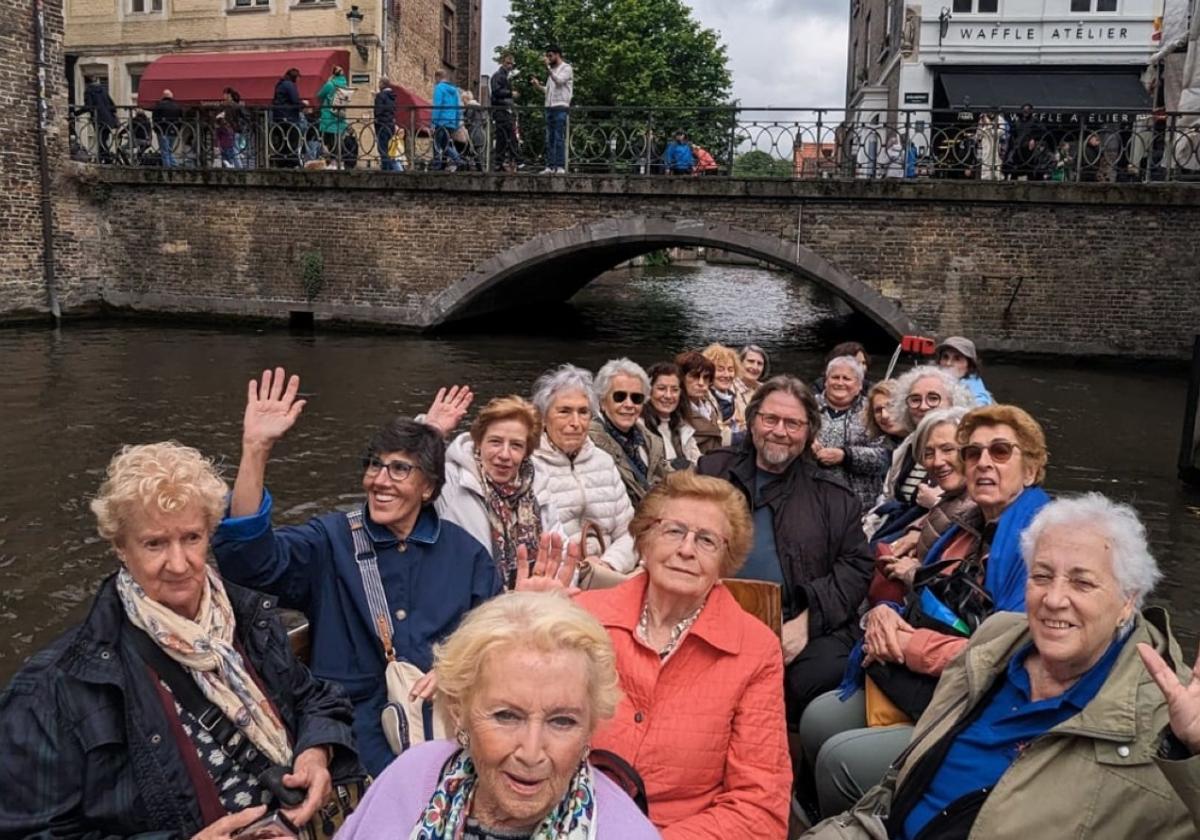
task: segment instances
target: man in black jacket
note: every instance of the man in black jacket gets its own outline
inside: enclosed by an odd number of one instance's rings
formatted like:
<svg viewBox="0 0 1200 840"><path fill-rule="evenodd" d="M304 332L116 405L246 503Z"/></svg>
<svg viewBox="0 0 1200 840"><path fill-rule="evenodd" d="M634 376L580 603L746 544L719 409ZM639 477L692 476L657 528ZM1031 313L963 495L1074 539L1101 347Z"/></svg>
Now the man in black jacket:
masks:
<svg viewBox="0 0 1200 840"><path fill-rule="evenodd" d="M85 89L84 98L84 107L90 113L95 133L96 151L100 163L111 163L113 159L111 147L113 131L117 128L118 122L115 104L109 94L106 86L99 77L93 77Z"/></svg>
<svg viewBox="0 0 1200 840"><path fill-rule="evenodd" d="M794 725L811 699L839 684L849 652L858 636L859 607L866 595L874 564L861 527L861 508L853 493L841 481L823 474L806 456L821 424L816 400L807 386L795 377L777 376L761 386L745 410L750 435L740 449L719 449L701 458L697 472L726 479L744 493L754 518L755 539L751 554L739 577L772 580L782 586L784 617L782 636L788 717Z"/></svg>
<svg viewBox="0 0 1200 840"><path fill-rule="evenodd" d="M381 163L381 169L385 171L396 171L401 170L398 161L390 155L389 147L396 128L395 116L396 106L395 93L388 78L384 77L379 80L379 88L374 100L374 126L376 141Z"/></svg>
<svg viewBox="0 0 1200 840"><path fill-rule="evenodd" d="M164 89L162 96L152 109L152 124L157 135L162 167L171 169L177 165L174 155L174 145L183 117L183 108L173 99L173 92L169 89Z"/></svg>
<svg viewBox="0 0 1200 840"><path fill-rule="evenodd" d="M517 94L511 87L512 77L516 75L514 68L514 57L507 52L502 57L500 66L491 78L490 86L491 92L490 96L495 132L494 143L493 166L504 171L515 171L517 163L517 143L513 107Z"/></svg>
<svg viewBox="0 0 1200 840"><path fill-rule="evenodd" d="M302 102L297 84L301 74L297 68L290 68L276 84L273 95L271 116L273 123L270 136L271 157L274 165L285 167L295 167L299 165L304 156L304 133L300 125Z"/></svg>

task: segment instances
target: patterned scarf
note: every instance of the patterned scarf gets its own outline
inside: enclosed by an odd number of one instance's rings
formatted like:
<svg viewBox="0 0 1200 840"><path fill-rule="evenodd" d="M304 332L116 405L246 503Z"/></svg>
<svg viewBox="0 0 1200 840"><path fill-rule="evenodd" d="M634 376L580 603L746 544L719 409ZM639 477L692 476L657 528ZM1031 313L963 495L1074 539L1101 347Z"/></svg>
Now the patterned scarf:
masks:
<svg viewBox="0 0 1200 840"><path fill-rule="evenodd" d="M182 665L194 679L205 697L235 723L243 735L273 762L286 767L291 765L293 755L286 731L269 702L247 671L241 656L234 647L235 622L232 607L219 576L212 567L207 566L207 581L196 620L188 620L162 604L149 598L141 586L134 581L127 569L121 569L117 579L117 590L129 621L147 634L173 659Z"/></svg>
<svg viewBox="0 0 1200 840"><path fill-rule="evenodd" d="M458 840L462 835L470 813L476 788L477 773L467 750L459 750L449 760L427 806L409 836L409 840ZM591 834L591 828L595 815L595 796L590 766L584 761L569 784L567 794L529 835L529 840L587 840Z"/></svg>
<svg viewBox="0 0 1200 840"><path fill-rule="evenodd" d="M484 488L485 506L492 537L494 560L508 588L515 586L517 546L525 545L530 559L536 556L542 529L540 511L533 488L534 468L531 458L526 458L520 465L516 479L502 486L491 480L484 469L478 453L475 453L475 460Z"/></svg>
<svg viewBox="0 0 1200 840"><path fill-rule="evenodd" d="M640 484L644 487L648 486L648 467L641 453L642 448L648 451L648 446L640 427L635 423L628 432L621 432L602 412L601 417L604 428L618 444L630 462Z"/></svg>
<svg viewBox="0 0 1200 840"><path fill-rule="evenodd" d="M725 392L720 391L714 387L710 387L710 392L715 400L723 421L728 422L733 418L735 410L735 395L733 391Z"/></svg>

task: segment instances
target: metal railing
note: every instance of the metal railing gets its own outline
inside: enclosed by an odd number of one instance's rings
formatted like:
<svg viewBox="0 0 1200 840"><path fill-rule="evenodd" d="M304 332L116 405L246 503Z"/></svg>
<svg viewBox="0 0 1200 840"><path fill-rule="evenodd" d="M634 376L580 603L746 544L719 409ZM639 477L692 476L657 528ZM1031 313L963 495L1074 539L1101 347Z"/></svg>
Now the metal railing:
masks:
<svg viewBox="0 0 1200 840"><path fill-rule="evenodd" d="M978 112L906 110L864 123L842 109L671 108L572 108L565 119L563 168L575 173L617 175L671 174L707 177L1010 180L1079 182L1200 181L1200 113L1133 114L1117 111L1064 112L1025 120L1012 108ZM77 160L120 166L256 169L271 168L537 172L546 167L547 113L541 108L397 109L393 125L376 121L373 108L353 107L286 113L266 108L207 106L186 109L180 118L156 122L148 110L121 107L111 121L79 108L70 112L71 155ZM686 131L686 153L672 145L677 131Z"/></svg>

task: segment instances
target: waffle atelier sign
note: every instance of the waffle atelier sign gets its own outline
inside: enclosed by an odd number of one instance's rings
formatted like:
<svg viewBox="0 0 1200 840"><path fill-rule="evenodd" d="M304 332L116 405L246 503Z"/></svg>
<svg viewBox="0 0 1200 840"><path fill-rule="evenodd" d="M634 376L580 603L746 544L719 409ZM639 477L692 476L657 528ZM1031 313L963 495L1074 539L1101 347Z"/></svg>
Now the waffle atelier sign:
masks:
<svg viewBox="0 0 1200 840"><path fill-rule="evenodd" d="M955 29L959 41L966 43L977 43L1030 44L1034 43L1059 44L1075 44L1127 42L1130 38L1130 27L1111 25L1061 25L1047 24L1035 26L1012 25L976 26L960 26Z"/></svg>

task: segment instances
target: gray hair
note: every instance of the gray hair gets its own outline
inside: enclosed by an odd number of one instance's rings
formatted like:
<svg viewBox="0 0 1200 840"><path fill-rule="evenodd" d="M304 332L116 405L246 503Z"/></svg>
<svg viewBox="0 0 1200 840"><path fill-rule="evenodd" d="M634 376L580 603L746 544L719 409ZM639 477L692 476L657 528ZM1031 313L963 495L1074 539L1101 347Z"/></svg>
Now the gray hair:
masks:
<svg viewBox="0 0 1200 840"><path fill-rule="evenodd" d="M1146 597L1162 577L1156 561L1150 552L1145 528L1134 508L1126 504L1118 503L1096 492L1090 492L1083 495L1056 499L1041 509L1020 536L1021 552L1028 569L1032 564L1037 543L1048 528L1069 526L1076 530L1083 528L1097 530L1110 542L1113 573L1125 597L1133 599L1135 608L1140 610Z"/></svg>
<svg viewBox="0 0 1200 840"><path fill-rule="evenodd" d="M919 464L929 437L935 429L943 425L952 425L956 429L969 409L958 407L934 410L927 413L917 426L912 435L912 453Z"/></svg>
<svg viewBox="0 0 1200 840"><path fill-rule="evenodd" d="M864 382L866 373L865 367L853 356L846 355L833 358L827 364L825 370L825 375L827 379L832 371L835 367L849 368L856 377L860 384Z"/></svg>
<svg viewBox="0 0 1200 840"><path fill-rule="evenodd" d="M765 381L754 393L745 410L746 424L748 428L752 427L765 399L775 392L784 392L799 401L804 408L808 425L808 431L806 443L806 452L816 438L821 426L821 413L816 399L808 385L797 377L785 375L779 375ZM745 440L750 443L753 437L747 433Z"/></svg>
<svg viewBox="0 0 1200 840"><path fill-rule="evenodd" d="M619 375L625 375L638 379L642 384L645 394L649 394L651 387L648 375L642 367L628 358L623 357L607 361L596 373L593 388L593 394L597 402L602 402L609 392L613 379Z"/></svg>
<svg viewBox="0 0 1200 840"><path fill-rule="evenodd" d="M769 376L770 366L770 358L766 352L761 346L754 344L747 344L741 348L738 354L740 360L744 364L746 356L751 352L756 353L762 357L764 364L764 368L760 378L764 379Z"/></svg>
<svg viewBox="0 0 1200 840"><path fill-rule="evenodd" d="M534 382L532 400L542 416L546 417L552 404L560 394L571 391L579 391L586 396L593 414L598 413L598 404L593 391L594 383L592 374L585 369L569 364L564 364L545 373Z"/></svg>
<svg viewBox="0 0 1200 840"><path fill-rule="evenodd" d="M889 409L892 416L909 432L914 431L907 405L907 399L913 387L918 380L925 378L935 378L940 380L950 398L950 404L942 408L976 408L976 402L970 390L942 368L932 365L922 365L913 368L897 378L897 383Z"/></svg>

